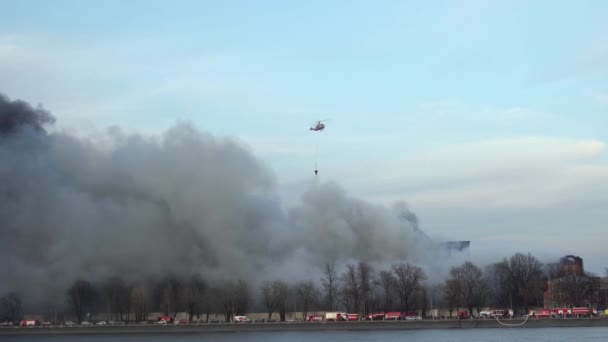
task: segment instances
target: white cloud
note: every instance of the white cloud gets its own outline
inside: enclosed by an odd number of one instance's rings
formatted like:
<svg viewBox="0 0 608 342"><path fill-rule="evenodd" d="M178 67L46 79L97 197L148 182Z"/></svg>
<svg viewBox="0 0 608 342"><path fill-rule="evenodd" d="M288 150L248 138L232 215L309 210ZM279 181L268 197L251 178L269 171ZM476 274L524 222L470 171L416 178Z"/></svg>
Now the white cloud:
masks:
<svg viewBox="0 0 608 342"><path fill-rule="evenodd" d="M422 103L418 105L415 115L421 118L427 118L431 117L438 120L453 119L476 122L487 123L499 123L516 122L528 120L548 119L551 114L529 108L517 106L509 107L488 107L474 106L452 101L437 101L433 102Z"/></svg>
<svg viewBox="0 0 608 342"><path fill-rule="evenodd" d="M336 172L345 175L339 181L353 194L361 198L387 204L404 199L420 217L423 229L432 236L447 239L471 239L475 250L486 257L496 248L507 252L528 251L542 255L566 253L578 253L585 257L585 246L596 246L596 236L604 231L608 216L604 208L608 200L608 164L605 157L606 143L601 141L540 137L524 137L511 139L485 141L449 146L435 150L423 152L411 159L374 165L360 170L348 168ZM574 246L569 241L577 241Z"/></svg>
<svg viewBox="0 0 608 342"><path fill-rule="evenodd" d="M396 162L389 162L359 173L349 172L353 184L365 184L370 189L377 188L395 192L399 189L412 189L407 192L427 196L437 190L441 194L447 195L456 188L463 186L468 187L467 195L482 196L488 183L496 189L510 182L518 182L535 177L544 178L578 165L582 165L601 154L606 146L602 141L548 138L542 137L525 137L512 139L485 141L451 146L421 153L417 156ZM475 190L477 186L481 186L480 190Z"/></svg>

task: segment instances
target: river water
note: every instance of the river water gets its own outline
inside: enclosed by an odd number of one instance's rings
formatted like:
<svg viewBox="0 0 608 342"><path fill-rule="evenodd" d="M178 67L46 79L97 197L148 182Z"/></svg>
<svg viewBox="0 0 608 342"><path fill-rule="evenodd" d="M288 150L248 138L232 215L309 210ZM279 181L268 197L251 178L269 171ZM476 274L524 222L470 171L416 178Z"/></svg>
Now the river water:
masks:
<svg viewBox="0 0 608 342"><path fill-rule="evenodd" d="M454 341L479 342L491 341L496 342L516 342L520 341L533 342L583 341L590 342L608 341L608 327L600 327L596 328L542 328L480 329L408 330L392 331L380 330L358 331L306 331L260 332L216 333L176 334L98 335L72 335L0 336L1 341L28 341L36 342L40 341L73 342L87 341L98 342L204 342L210 341L219 342L234 341L257 342L277 342L281 341L296 342L327 341L380 341L384 342L403 341L432 342Z"/></svg>

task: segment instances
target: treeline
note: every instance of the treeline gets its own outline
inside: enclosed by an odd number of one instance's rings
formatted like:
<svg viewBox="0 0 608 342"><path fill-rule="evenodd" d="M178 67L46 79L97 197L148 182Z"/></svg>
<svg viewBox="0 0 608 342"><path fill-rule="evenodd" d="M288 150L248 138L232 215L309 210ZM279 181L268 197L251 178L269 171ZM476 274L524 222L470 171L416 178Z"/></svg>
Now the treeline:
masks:
<svg viewBox="0 0 608 342"><path fill-rule="evenodd" d="M363 262L348 264L339 271L334 264L326 264L320 277L295 283L280 279L266 281L255 286L248 282L240 280L211 285L199 276L181 277L171 275L160 279L130 283L119 277L113 277L99 283L93 283L83 279L77 280L66 290L66 309L78 322L89 319L88 314L105 315L107 320L148 320L151 312L160 312L174 316L179 312L187 312L190 320L209 320L210 315L221 315L227 322L235 315L242 315L252 312L266 312L269 318L276 313L284 321L288 312L300 312L304 319L310 312L339 310L364 315L381 311L417 312L423 316L427 315L428 310L435 308L447 309L451 317L459 308L466 308L472 313L481 311L483 307L513 308L516 315L518 311L528 312L530 308L543 306L543 298L548 278L564 276L561 285L570 300L581 303L593 295L590 285L579 277L560 274L560 269L549 274L546 267L535 257L530 254L517 253L509 258L482 268L470 262L451 268L447 280L429 286L429 277L421 267L407 263L394 264L387 269L375 270L370 264ZM0 321L15 321L23 315L20 296L15 292L0 298ZM45 311L45 320L57 319L51 309Z"/></svg>
<svg viewBox="0 0 608 342"><path fill-rule="evenodd" d="M153 312L162 312L167 315L175 316L179 312L187 312L190 320L206 315L207 321L210 314L224 314L226 321L235 315L244 314L248 311L251 299L249 286L242 280L224 283L216 287L210 287L199 275L186 278L171 275L157 281L149 281L129 284L119 277L112 277L102 284L95 285L85 280L77 280L67 291L67 304L78 321L84 320L87 313L106 314L106 320L128 320L143 321L149 319L149 314Z"/></svg>

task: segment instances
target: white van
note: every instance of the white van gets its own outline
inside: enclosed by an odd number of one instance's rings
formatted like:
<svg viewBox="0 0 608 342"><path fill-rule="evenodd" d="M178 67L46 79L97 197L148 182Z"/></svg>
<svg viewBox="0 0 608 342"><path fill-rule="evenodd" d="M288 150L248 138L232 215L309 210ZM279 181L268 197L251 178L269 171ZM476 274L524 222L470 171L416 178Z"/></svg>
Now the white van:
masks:
<svg viewBox="0 0 608 342"><path fill-rule="evenodd" d="M245 316L234 316L234 322L237 323L244 323L251 322L251 320Z"/></svg>

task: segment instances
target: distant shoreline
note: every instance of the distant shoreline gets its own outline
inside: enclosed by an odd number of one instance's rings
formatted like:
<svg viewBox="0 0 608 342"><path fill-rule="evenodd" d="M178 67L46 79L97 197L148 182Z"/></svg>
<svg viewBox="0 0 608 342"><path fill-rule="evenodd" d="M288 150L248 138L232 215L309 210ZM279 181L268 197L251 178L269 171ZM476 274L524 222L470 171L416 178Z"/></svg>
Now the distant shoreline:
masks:
<svg viewBox="0 0 608 342"><path fill-rule="evenodd" d="M13 335L33 335L102 334L131 334L218 333L222 332L291 331L354 330L399 330L422 329L462 329L485 328L501 328L505 329L528 328L575 327L608 327L608 318L590 318L588 319L529 319L525 324L518 326L508 326L502 325L495 320L488 319L484 320L449 320L397 321L367 321L349 322L271 323L220 324L160 325L141 325L68 327L64 326L50 327L0 327L0 336ZM506 324L522 324L524 319L513 319L500 321Z"/></svg>

